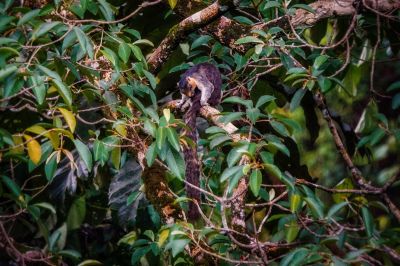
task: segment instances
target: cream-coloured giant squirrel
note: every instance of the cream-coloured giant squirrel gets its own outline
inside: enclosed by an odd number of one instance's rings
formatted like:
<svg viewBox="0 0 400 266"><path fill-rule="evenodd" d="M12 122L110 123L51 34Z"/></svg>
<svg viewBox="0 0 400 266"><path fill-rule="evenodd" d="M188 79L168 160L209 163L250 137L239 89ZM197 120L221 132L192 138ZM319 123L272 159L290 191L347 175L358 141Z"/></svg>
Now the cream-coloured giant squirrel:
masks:
<svg viewBox="0 0 400 266"><path fill-rule="evenodd" d="M221 100L221 86L222 84L221 75L218 69L213 65L209 63L201 63L190 68L182 75L178 85L182 98L179 106L184 113L183 119L188 128L184 134L193 141L197 145L196 119L202 106L208 105L215 106L219 104ZM197 187L200 187L200 163L197 154L197 146L193 147L188 145L184 145L183 150L186 168L186 172L185 175L186 181ZM200 203L201 194L200 191L186 184L186 191L187 197ZM199 218L200 214L196 205L190 200L188 211L188 218L191 220L195 220Z"/></svg>

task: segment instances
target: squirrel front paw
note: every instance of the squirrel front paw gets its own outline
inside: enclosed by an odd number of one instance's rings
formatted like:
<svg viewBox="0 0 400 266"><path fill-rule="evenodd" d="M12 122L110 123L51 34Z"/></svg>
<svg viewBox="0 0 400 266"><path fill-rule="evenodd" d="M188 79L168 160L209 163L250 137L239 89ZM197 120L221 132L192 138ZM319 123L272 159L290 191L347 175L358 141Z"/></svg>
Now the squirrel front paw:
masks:
<svg viewBox="0 0 400 266"><path fill-rule="evenodd" d="M200 100L202 101L200 101L202 107L203 106L208 106L209 105L207 101Z"/></svg>
<svg viewBox="0 0 400 266"><path fill-rule="evenodd" d="M181 100L177 107L183 112L189 107L191 106L191 102L189 101L187 101Z"/></svg>

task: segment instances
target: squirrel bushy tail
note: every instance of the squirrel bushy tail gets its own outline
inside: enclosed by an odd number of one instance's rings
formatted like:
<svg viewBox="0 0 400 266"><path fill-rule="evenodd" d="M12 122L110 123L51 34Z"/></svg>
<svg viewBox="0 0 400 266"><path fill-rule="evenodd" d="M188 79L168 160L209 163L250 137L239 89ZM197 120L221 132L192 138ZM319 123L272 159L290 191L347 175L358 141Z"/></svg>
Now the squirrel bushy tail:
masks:
<svg viewBox="0 0 400 266"><path fill-rule="evenodd" d="M188 110L184 115L184 121L188 128L184 134L196 144L195 148L190 145L183 145L183 151L184 157L186 164L186 181L195 186L200 188L200 163L197 154L197 140L196 121L196 117L198 116L201 106L200 100L201 96L201 93L196 93L192 99L192 103ZM196 220L200 217L200 213L198 208L194 202L189 201L188 212L188 216L189 220ZM201 195L200 191L186 184L186 189L187 197L193 200L196 200L199 205Z"/></svg>

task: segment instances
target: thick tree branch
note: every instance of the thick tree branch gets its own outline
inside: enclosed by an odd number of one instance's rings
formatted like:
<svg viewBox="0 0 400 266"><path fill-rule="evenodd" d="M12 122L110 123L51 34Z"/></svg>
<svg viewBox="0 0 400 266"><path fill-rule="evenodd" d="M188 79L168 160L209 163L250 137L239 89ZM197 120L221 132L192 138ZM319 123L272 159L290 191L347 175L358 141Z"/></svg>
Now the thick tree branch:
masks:
<svg viewBox="0 0 400 266"><path fill-rule="evenodd" d="M361 172L354 164L348 152L347 151L342 139L341 138L329 111L326 105L325 99L322 93L317 92L315 96L316 103L322 114L325 120L327 121L329 129L333 137L336 146L344 161L351 172L354 179L360 187L372 191L380 191L379 189L374 187L367 183Z"/></svg>
<svg viewBox="0 0 400 266"><path fill-rule="evenodd" d="M213 20L219 16L228 9L228 6L222 5L221 6L220 1L216 1L216 2L181 21L179 24L175 25L161 43L151 55L148 61L148 63L152 72L157 72L161 66L168 58L173 51L178 45L181 40L189 33L209 23Z"/></svg>
<svg viewBox="0 0 400 266"><path fill-rule="evenodd" d="M279 26L283 28L289 29L288 16L283 16L265 23L251 26L241 24L222 15L220 18L204 27L207 32L215 37L217 40L233 49L243 53L246 51L246 47L234 44L236 40L247 35L251 35L251 30L258 29L266 30L274 26ZM293 27L306 26L311 26L324 19L332 17L353 15L356 11L356 1L352 0L320 0L308 5L316 11L312 13L302 9L298 9L294 15L289 18ZM366 11L374 10L380 13L385 13L392 12L400 8L400 1L382 0L378 1L372 0L364 0L363 2ZM185 17L189 16L202 6L197 1L178 1L177 7L175 9L180 16Z"/></svg>

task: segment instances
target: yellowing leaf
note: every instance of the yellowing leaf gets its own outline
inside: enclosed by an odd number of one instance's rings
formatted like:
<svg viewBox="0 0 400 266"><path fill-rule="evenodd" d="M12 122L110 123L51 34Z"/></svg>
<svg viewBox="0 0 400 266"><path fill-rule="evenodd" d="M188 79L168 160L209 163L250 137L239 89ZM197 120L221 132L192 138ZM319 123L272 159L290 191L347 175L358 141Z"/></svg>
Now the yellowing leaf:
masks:
<svg viewBox="0 0 400 266"><path fill-rule="evenodd" d="M74 138L70 131L60 128L54 128L53 130L55 131L53 132L57 134L60 133L65 136L71 139L72 141Z"/></svg>
<svg viewBox="0 0 400 266"><path fill-rule="evenodd" d="M59 147L60 141L59 137L57 133L53 131L52 131L48 133L49 134L45 136L48 137L54 149L57 149Z"/></svg>
<svg viewBox="0 0 400 266"><path fill-rule="evenodd" d="M173 10L176 5L178 0L168 0L169 6L170 4L171 10L172 8Z"/></svg>
<svg viewBox="0 0 400 266"><path fill-rule="evenodd" d="M49 130L47 130L41 126L37 125L35 125L26 129L25 131L37 134L38 135L42 135L48 138L55 149L58 148L59 144L60 141L57 133Z"/></svg>
<svg viewBox="0 0 400 266"><path fill-rule="evenodd" d="M48 94L55 93L57 92L57 88L56 87L52 85L52 86L49 87L47 91Z"/></svg>
<svg viewBox="0 0 400 266"><path fill-rule="evenodd" d="M158 246L161 247L167 239L169 235L169 229L165 229L167 230L163 230L160 234L159 237Z"/></svg>
<svg viewBox="0 0 400 266"><path fill-rule="evenodd" d="M60 112L61 112L69 127L73 134L76 126L76 120L74 114L70 111L64 108L58 108Z"/></svg>
<svg viewBox="0 0 400 266"><path fill-rule="evenodd" d="M163 109L163 111L164 117L165 117L167 122L169 122L171 116L170 109Z"/></svg>
<svg viewBox="0 0 400 266"><path fill-rule="evenodd" d="M115 128L115 129L121 136L125 137L127 136L127 132L126 127L124 124L119 123L117 124L116 124L114 128Z"/></svg>
<svg viewBox="0 0 400 266"><path fill-rule="evenodd" d="M14 135L12 136L15 146L11 148L11 153L14 154L22 154L24 152L24 148L23 145L21 145L23 142L22 137L18 135Z"/></svg>
<svg viewBox="0 0 400 266"><path fill-rule="evenodd" d="M25 140L26 138L27 144L28 154L30 159L31 159L34 164L38 164L41 158L42 152L41 147L38 141L37 141L30 136L28 135L24 135Z"/></svg>
<svg viewBox="0 0 400 266"><path fill-rule="evenodd" d="M118 169L120 168L121 154L121 147L118 146L114 148L113 149L111 152L111 156L110 154L112 165L113 163L114 168Z"/></svg>
<svg viewBox="0 0 400 266"><path fill-rule="evenodd" d="M290 197L290 209L292 213L295 213L298 209L301 203L301 196L298 194L293 193Z"/></svg>

